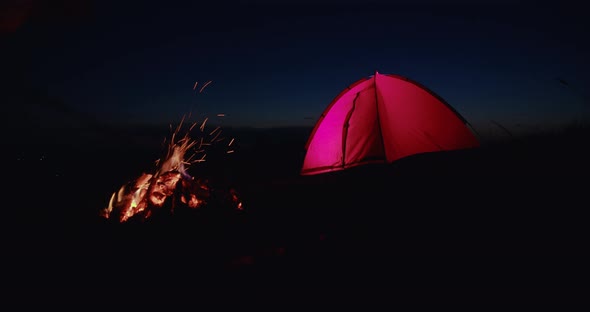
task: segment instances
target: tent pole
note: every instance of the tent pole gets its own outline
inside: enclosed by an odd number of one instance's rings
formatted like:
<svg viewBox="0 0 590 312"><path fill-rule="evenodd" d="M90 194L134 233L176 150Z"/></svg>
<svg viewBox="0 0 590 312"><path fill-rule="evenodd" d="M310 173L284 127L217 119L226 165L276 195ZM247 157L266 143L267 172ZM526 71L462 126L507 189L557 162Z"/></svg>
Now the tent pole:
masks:
<svg viewBox="0 0 590 312"><path fill-rule="evenodd" d="M377 120L377 124L381 138L381 142L383 153L383 157L385 162L387 163L387 157L384 139L383 137L383 133L380 120L379 107L378 99L377 82L377 76L378 72L376 70L373 79L374 79L374 83L375 95L374 93L375 98L376 112Z"/></svg>
<svg viewBox="0 0 590 312"><path fill-rule="evenodd" d="M352 104L352 106L350 110L347 114L346 118L343 125L342 142L342 160L341 167L344 168L346 163L345 157L346 155L346 145L349 127L349 121L356 107L356 102L359 96L360 92L356 94Z"/></svg>

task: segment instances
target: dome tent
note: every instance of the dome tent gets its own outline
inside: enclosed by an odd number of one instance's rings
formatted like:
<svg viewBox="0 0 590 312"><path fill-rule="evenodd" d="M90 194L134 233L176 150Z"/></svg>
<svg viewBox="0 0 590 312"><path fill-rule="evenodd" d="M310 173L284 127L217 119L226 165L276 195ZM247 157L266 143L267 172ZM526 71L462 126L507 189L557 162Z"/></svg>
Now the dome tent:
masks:
<svg viewBox="0 0 590 312"><path fill-rule="evenodd" d="M471 130L467 121L442 98L418 83L402 76L376 73L372 76L361 79L349 86L339 94L323 112L310 135L305 147L306 151L301 174L310 175L334 171L371 163L389 163L405 157L421 153L465 149L479 146L479 142Z"/></svg>

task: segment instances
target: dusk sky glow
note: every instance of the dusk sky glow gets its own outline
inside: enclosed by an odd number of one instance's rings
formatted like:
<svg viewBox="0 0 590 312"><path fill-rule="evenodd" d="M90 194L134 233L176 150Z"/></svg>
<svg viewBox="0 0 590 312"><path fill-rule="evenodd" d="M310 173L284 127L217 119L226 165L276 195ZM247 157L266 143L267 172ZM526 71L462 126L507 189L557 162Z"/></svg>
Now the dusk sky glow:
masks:
<svg viewBox="0 0 590 312"><path fill-rule="evenodd" d="M88 115L101 122L168 123L179 120L188 111L203 117L224 113L226 125L258 127L279 126L311 126L335 96L352 83L375 72L405 76L422 84L439 95L475 125L493 120L506 124L530 124L572 121L587 112L589 48L584 32L588 23L579 4L563 2L539 4L484 1L475 4L465 1L419 1L412 5L405 1L391 1L382 6L376 1L361 5L330 1L273 3L264 1L220 2L216 5L198 2L48 1L14 1L11 12L23 12L20 25L3 28L3 49L8 52L2 61L6 69L3 80L33 89L59 101L72 110ZM200 94L192 89L196 81L201 88L207 81L212 81Z"/></svg>

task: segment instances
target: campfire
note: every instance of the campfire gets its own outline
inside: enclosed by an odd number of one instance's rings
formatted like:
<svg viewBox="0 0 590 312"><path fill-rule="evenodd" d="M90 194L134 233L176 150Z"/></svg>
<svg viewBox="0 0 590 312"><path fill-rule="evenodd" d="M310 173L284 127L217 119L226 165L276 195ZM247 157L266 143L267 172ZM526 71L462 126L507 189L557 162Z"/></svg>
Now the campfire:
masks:
<svg viewBox="0 0 590 312"><path fill-rule="evenodd" d="M233 153L234 138L225 143L226 139L221 137L222 129L218 126L214 130L205 132L205 128L208 118L203 121L199 127L201 135L198 139L193 139L190 135L198 123L193 123L182 137L178 138L185 119L184 117L172 133L168 142L164 141L166 147L165 157L155 161L155 169L150 173L143 173L136 179L121 186L118 191L113 193L107 207L100 211L101 216L108 219L114 219L122 223L132 219L144 220L159 212L174 214L178 209L193 210L209 205L214 196L207 179L196 178L188 172L190 166L199 163L205 162L208 150L214 145L218 146L221 144L227 154ZM222 197L226 199L225 205L229 205L232 209L243 210L243 205L234 188L230 188Z"/></svg>

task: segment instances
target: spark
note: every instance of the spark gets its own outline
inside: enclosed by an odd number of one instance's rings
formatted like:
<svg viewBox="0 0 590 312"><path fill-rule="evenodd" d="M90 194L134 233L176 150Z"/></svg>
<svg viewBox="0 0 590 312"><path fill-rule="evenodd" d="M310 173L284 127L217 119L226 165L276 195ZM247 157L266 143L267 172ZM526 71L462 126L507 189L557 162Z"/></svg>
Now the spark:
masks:
<svg viewBox="0 0 590 312"><path fill-rule="evenodd" d="M192 158L196 156L197 152L195 152L195 153L191 155L184 161L183 160L183 164L190 165L192 162L193 164L192 159Z"/></svg>
<svg viewBox="0 0 590 312"><path fill-rule="evenodd" d="M229 143L228 146L231 146L233 143L234 142L234 138L232 138Z"/></svg>
<svg viewBox="0 0 590 312"><path fill-rule="evenodd" d="M196 123L193 123L189 129L189 132L193 130L192 129L196 126Z"/></svg>
<svg viewBox="0 0 590 312"><path fill-rule="evenodd" d="M203 122L200 127L201 132L205 131L204 130L205 125L208 119L208 116Z"/></svg>
<svg viewBox="0 0 590 312"><path fill-rule="evenodd" d="M209 135L213 135L213 133L214 133L221 128L220 127L219 125L218 127L216 127L212 132L211 131Z"/></svg>
<svg viewBox="0 0 590 312"><path fill-rule="evenodd" d="M224 113L220 113L216 115L219 117L225 117L225 114Z"/></svg>
<svg viewBox="0 0 590 312"><path fill-rule="evenodd" d="M194 161L197 162L204 162L205 160L205 158L207 154L205 154L199 159Z"/></svg>
<svg viewBox="0 0 590 312"><path fill-rule="evenodd" d="M222 130L218 131L214 138L210 141L212 142L216 142L215 141L219 136L221 134Z"/></svg>
<svg viewBox="0 0 590 312"><path fill-rule="evenodd" d="M197 90L196 89L198 82L197 80L194 85L193 90Z"/></svg>
<svg viewBox="0 0 590 312"><path fill-rule="evenodd" d="M235 152L233 151L235 150L230 150L225 153L229 153L227 154L232 153Z"/></svg>
<svg viewBox="0 0 590 312"><path fill-rule="evenodd" d="M202 87L201 88L199 92L200 94L204 89L204 88L208 86L212 81L207 81L209 82L205 83L206 84Z"/></svg>

